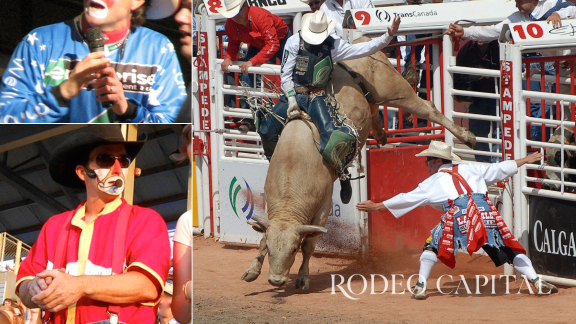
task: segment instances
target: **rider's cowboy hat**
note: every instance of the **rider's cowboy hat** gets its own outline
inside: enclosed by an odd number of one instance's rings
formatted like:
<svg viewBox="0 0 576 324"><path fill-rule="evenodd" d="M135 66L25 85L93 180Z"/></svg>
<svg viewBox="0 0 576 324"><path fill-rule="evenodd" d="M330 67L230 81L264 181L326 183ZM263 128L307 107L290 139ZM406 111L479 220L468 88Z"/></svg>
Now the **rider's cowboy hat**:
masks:
<svg viewBox="0 0 576 324"><path fill-rule="evenodd" d="M223 2L223 6L216 9L220 14L227 18L231 18L237 15L242 7L246 0L224 0Z"/></svg>
<svg viewBox="0 0 576 324"><path fill-rule="evenodd" d="M447 144L443 142L437 141L431 141L429 147L425 150L415 155L419 157L419 156L434 157L448 160L457 161L463 161L456 154L452 153L452 147Z"/></svg>
<svg viewBox="0 0 576 324"><path fill-rule="evenodd" d="M84 182L78 178L75 170L77 165L81 165L87 162L88 156L93 149L100 146L108 144L123 144L127 154L133 161L145 143L145 139L138 141L125 141L119 125L88 125L84 130L71 136L55 148L49 159L49 173L54 181L64 186L72 188L85 188Z"/></svg>
<svg viewBox="0 0 576 324"><path fill-rule="evenodd" d="M336 26L336 21L334 18L326 16L324 12L318 10L317 12L305 14L302 18L301 32L301 37L308 43L314 45L320 44L329 36Z"/></svg>

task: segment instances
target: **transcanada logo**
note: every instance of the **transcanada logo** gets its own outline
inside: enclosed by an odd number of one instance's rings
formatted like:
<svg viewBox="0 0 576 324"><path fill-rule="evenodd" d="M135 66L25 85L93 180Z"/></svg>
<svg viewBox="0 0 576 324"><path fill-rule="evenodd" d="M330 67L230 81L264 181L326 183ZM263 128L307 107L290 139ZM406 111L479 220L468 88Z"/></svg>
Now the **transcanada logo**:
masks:
<svg viewBox="0 0 576 324"><path fill-rule="evenodd" d="M237 217L240 219L240 215L238 214L241 210L241 215L247 219L250 219L254 211L254 199L252 191L247 181L243 178L244 183L239 182L235 176L230 183L229 192L229 197L232 208ZM240 209L237 208L241 205L242 201L245 201L243 207ZM242 191L243 194L238 195Z"/></svg>
<svg viewBox="0 0 576 324"><path fill-rule="evenodd" d="M438 13L436 11L432 10L428 11L416 11L405 13L397 13L395 12L393 13L395 17L398 16L402 18L413 18L417 17L434 16L438 15Z"/></svg>

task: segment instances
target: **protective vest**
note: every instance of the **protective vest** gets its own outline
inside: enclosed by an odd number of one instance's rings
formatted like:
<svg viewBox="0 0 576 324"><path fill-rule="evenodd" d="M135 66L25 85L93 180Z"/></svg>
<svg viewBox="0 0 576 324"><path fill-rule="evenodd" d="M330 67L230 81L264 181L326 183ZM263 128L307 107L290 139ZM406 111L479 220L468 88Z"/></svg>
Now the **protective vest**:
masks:
<svg viewBox="0 0 576 324"><path fill-rule="evenodd" d="M331 56L331 51L334 45L334 40L332 37L328 37L323 43L316 45L309 44L303 40L302 36L300 35L299 51L296 57L296 63L293 72L293 79L296 84L300 86L313 87L325 87L329 80L333 69L333 62Z"/></svg>

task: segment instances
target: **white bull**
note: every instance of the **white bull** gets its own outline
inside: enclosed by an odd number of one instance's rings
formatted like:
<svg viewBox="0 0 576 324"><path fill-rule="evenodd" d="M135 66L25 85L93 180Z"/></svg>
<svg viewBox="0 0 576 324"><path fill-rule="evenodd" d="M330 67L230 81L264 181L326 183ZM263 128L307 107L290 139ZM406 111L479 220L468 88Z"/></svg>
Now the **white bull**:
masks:
<svg viewBox="0 0 576 324"><path fill-rule="evenodd" d="M269 268L268 281L275 286L281 286L287 283L289 272L299 248L302 248L303 260L295 283L296 288L309 289L309 261L320 234L326 233L325 225L330 211L333 184L337 177L336 171L323 161L315 142L319 142L318 132L314 125L299 118L287 123L280 138L270 164L265 185L267 209L267 218L253 216L253 229L264 233L257 256L242 276L243 280L250 282L259 276L265 255L269 255ZM390 64L387 58L381 51L369 57L343 62L361 76L375 100L386 101L388 106L398 107L417 116L442 125L463 142L472 147L475 143L475 136L466 129L454 124L434 108L432 104L419 98L408 83ZM342 110L352 121L358 130L361 148L364 144L369 133L372 118L369 104L351 75L341 68L336 66L327 89L329 93L333 89Z"/></svg>

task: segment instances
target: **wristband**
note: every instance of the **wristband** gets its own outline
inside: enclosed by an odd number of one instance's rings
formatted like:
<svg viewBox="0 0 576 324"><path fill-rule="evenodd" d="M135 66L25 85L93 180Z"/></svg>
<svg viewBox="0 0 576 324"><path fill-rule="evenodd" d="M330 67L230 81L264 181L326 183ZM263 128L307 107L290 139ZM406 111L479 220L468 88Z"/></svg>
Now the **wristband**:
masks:
<svg viewBox="0 0 576 324"><path fill-rule="evenodd" d="M137 108L137 105L133 102L129 100L126 100L128 105L128 107L125 113L121 115L116 115L119 122L124 122L128 120L133 119L136 117Z"/></svg>
<svg viewBox="0 0 576 324"><path fill-rule="evenodd" d="M296 95L296 93L294 89L291 89L287 91L287 96L290 97L295 97Z"/></svg>

